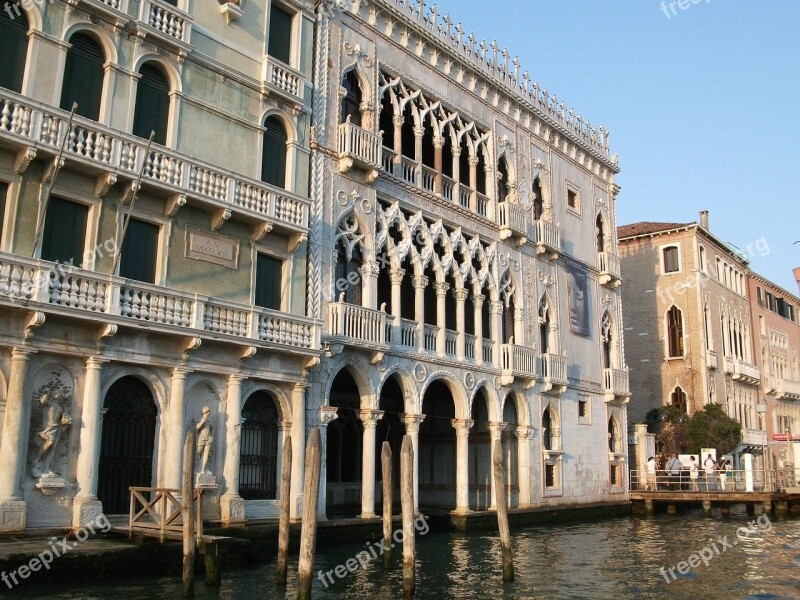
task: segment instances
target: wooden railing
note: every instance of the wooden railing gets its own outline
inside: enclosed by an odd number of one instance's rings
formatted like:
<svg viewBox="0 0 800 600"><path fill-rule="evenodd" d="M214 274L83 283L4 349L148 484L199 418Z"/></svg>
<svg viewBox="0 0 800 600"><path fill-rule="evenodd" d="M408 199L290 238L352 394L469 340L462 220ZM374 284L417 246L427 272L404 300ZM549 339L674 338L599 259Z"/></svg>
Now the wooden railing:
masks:
<svg viewBox="0 0 800 600"><path fill-rule="evenodd" d="M137 530L146 530L158 533L162 543L171 534L183 535L183 517L181 495L181 489L141 487L130 487L129 536ZM194 490L195 510L195 535L198 540L203 539L202 502L202 490Z"/></svg>

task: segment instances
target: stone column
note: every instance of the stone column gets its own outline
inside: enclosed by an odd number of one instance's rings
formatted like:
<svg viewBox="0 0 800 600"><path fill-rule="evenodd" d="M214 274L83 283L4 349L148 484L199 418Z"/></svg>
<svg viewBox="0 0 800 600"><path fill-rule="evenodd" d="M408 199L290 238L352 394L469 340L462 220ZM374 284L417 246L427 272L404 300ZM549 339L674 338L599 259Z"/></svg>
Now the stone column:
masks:
<svg viewBox="0 0 800 600"><path fill-rule="evenodd" d="M483 330L482 307L486 296L478 294L473 296L474 314L475 348L475 360L479 363L483 363Z"/></svg>
<svg viewBox="0 0 800 600"><path fill-rule="evenodd" d="M26 525L26 504L21 495L20 485L26 461L31 402L27 399L28 389L28 366L30 358L36 352L25 348L14 348L12 352L9 383L3 427L3 435L0 447L0 533L23 532Z"/></svg>
<svg viewBox="0 0 800 600"><path fill-rule="evenodd" d="M447 291L451 288L448 283L436 281L434 285L437 301L437 324L439 328L437 339L437 353L441 356L446 356L446 299Z"/></svg>
<svg viewBox="0 0 800 600"><path fill-rule="evenodd" d="M460 194L459 190L460 178L460 161L461 151L460 146L454 146L452 149L453 164L452 168L453 180L457 183L454 185L453 198L454 203L460 203Z"/></svg>
<svg viewBox="0 0 800 600"><path fill-rule="evenodd" d="M502 338L502 322L503 306L502 302L497 302L491 301L490 306L491 324L492 330L489 338L493 340L493 364L498 367L502 366L500 361Z"/></svg>
<svg viewBox="0 0 800 600"><path fill-rule="evenodd" d="M221 519L226 524L245 521L244 501L239 494L240 449L242 414L242 384L246 378L240 375L234 374L229 377L227 390L225 410L225 449L223 470L224 492L220 499Z"/></svg>
<svg viewBox="0 0 800 600"><path fill-rule="evenodd" d="M377 421L381 419L384 413L383 411L367 409L361 409L359 415L364 427L362 439L362 491L361 495L362 511L360 515L362 519L375 518L375 466L376 432Z"/></svg>
<svg viewBox="0 0 800 600"><path fill-rule="evenodd" d="M422 144L424 133L424 127L419 126L415 126L413 130L415 138L415 154L414 158L417 166L415 184L418 187L422 187Z"/></svg>
<svg viewBox="0 0 800 600"><path fill-rule="evenodd" d="M424 291L428 284L428 277L424 276L415 276L412 281L415 291L415 316L417 323L418 333L417 340L419 352L425 352L425 344L424 340L425 330L425 312Z"/></svg>
<svg viewBox="0 0 800 600"><path fill-rule="evenodd" d="M183 367L177 367L173 370L167 416L166 452L164 456L164 487L176 489L180 489L182 484L182 463L184 440L186 432L185 427L185 397L186 377L192 371Z"/></svg>
<svg viewBox="0 0 800 600"><path fill-rule="evenodd" d="M418 514L419 498L419 429L426 415L418 415L404 414L403 419L405 426L405 434L410 436L414 453L413 468L414 466L413 479L414 507L415 514Z"/></svg>
<svg viewBox="0 0 800 600"><path fill-rule="evenodd" d="M360 269L362 280L362 306L378 310L382 307L377 306L377 282L379 271L379 267L377 261L365 261Z"/></svg>
<svg viewBox="0 0 800 600"><path fill-rule="evenodd" d="M465 302L469 295L469 291L464 288L460 288L453 291L456 302L456 327L457 331L456 354L457 358L461 360L465 359Z"/></svg>
<svg viewBox="0 0 800 600"><path fill-rule="evenodd" d="M456 505L455 512L461 514L470 512L469 503L468 442L469 431L475 421L463 419L452 419L451 422L456 432Z"/></svg>
<svg viewBox="0 0 800 600"><path fill-rule="evenodd" d="M495 217L495 212L493 207L496 206L497 190L496 181L494 177L494 169L487 164L485 167L485 179L487 188L484 195L489 199L487 208L486 217L494 221ZM476 213L477 211L477 198L476 200Z"/></svg>
<svg viewBox="0 0 800 600"><path fill-rule="evenodd" d="M326 520L327 484L327 426L338 417L338 408L330 406L321 406L319 419L320 425L321 456L320 477L318 497L318 520Z"/></svg>
<svg viewBox="0 0 800 600"><path fill-rule="evenodd" d="M79 438L79 451L77 455L77 494L73 501L72 526L77 529L84 524L93 521L102 514L102 504L97 498L98 471L102 430L102 406L101 387L103 366L109 360L91 356L86 362L82 411Z"/></svg>
<svg viewBox="0 0 800 600"><path fill-rule="evenodd" d="M394 161L396 163L400 163L402 154L402 127L405 120L403 116L398 115L394 115L392 120L394 125L394 150L396 154Z"/></svg>
<svg viewBox="0 0 800 600"><path fill-rule="evenodd" d="M434 183L434 193L441 194L442 188L442 168L443 162L442 160L443 148L445 141L444 137L438 136L433 137L434 153L434 168L436 172Z"/></svg>
<svg viewBox="0 0 800 600"><path fill-rule="evenodd" d="M517 438L518 462L519 507L520 508L530 507L532 503L531 476L531 441L534 437L535 431L533 427L519 425L516 430L515 434Z"/></svg>
<svg viewBox="0 0 800 600"><path fill-rule="evenodd" d="M473 191L470 197L469 203L469 207L473 212L477 212L476 200L477 184L477 168L479 161L478 157L470 156L468 160L469 166L469 186Z"/></svg>
<svg viewBox="0 0 800 600"><path fill-rule="evenodd" d="M391 305L393 320L392 328L393 332L393 342L397 344L402 342L401 295L401 289L402 283L405 273L405 269L393 269L390 271L391 291Z"/></svg>
<svg viewBox="0 0 800 600"><path fill-rule="evenodd" d="M522 333L524 330L524 314L522 308L518 307L515 307L514 312L515 329L513 333L514 337L514 343L519 346L525 346Z"/></svg>
<svg viewBox="0 0 800 600"><path fill-rule="evenodd" d="M291 498L290 518L295 519L301 519L304 482L305 440L305 396L308 383L296 383L292 391L292 425L291 429L292 451Z"/></svg>
<svg viewBox="0 0 800 600"><path fill-rule="evenodd" d="M496 487L492 468L493 466L493 454L495 443L497 440L501 441L501 450L502 448L502 432L504 431L508 424L504 422L489 422L490 438L489 466L490 480L490 503L489 510L496 510ZM508 471L507 466L504 460L503 465L504 473Z"/></svg>

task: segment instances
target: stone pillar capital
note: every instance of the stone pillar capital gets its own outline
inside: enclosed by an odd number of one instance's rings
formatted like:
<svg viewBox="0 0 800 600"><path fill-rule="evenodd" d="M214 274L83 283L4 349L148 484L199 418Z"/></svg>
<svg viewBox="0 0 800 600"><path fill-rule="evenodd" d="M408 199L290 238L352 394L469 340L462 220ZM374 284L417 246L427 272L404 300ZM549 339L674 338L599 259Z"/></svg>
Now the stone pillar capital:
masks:
<svg viewBox="0 0 800 600"><path fill-rule="evenodd" d="M445 138L441 136L434 136L433 139L433 144L434 148L438 149L442 149L445 143Z"/></svg>
<svg viewBox="0 0 800 600"><path fill-rule="evenodd" d="M377 277L380 271L379 264L375 261L365 261L360 269L361 275L364 277Z"/></svg>
<svg viewBox="0 0 800 600"><path fill-rule="evenodd" d="M490 301L489 306L490 310L490 314L502 314L503 310L503 306L502 302L496 301Z"/></svg>
<svg viewBox="0 0 800 600"><path fill-rule="evenodd" d="M319 419L321 427L326 427L333 421L338 417L338 407L328 406L320 406L319 410L320 412Z"/></svg>
<svg viewBox="0 0 800 600"><path fill-rule="evenodd" d="M468 436L470 430L474 424L474 420L464 419L451 419L451 423L456 432L457 437L464 437Z"/></svg>
<svg viewBox="0 0 800 600"><path fill-rule="evenodd" d="M505 422L489 422L489 426L490 432L494 435L498 435L504 431L509 427L509 423Z"/></svg>
<svg viewBox="0 0 800 600"><path fill-rule="evenodd" d="M417 415L413 414L404 414L403 419L405 426L406 434L410 435L417 434L422 423L427 415L421 414Z"/></svg>
<svg viewBox="0 0 800 600"><path fill-rule="evenodd" d="M482 294L474 294L472 297L473 304L475 308L480 309L482 306L485 300L485 296Z"/></svg>
<svg viewBox="0 0 800 600"><path fill-rule="evenodd" d="M392 121L395 126L401 126L404 124L405 120L403 116L399 115L393 115L392 120Z"/></svg>
<svg viewBox="0 0 800 600"><path fill-rule="evenodd" d="M478 157L472 156L471 155L468 159L468 164L473 167L476 167L479 163L479 161Z"/></svg>
<svg viewBox="0 0 800 600"><path fill-rule="evenodd" d="M458 288L453 291L453 295L457 302L461 302L462 303L466 301L470 294L468 289L462 288Z"/></svg>
<svg viewBox="0 0 800 600"><path fill-rule="evenodd" d="M359 417L362 422L365 429L374 429L377 425L377 421L381 419L384 415L384 411L368 409L361 409L359 412Z"/></svg>
<svg viewBox="0 0 800 600"><path fill-rule="evenodd" d="M101 370L106 363L110 362L110 359L96 356L91 356L86 361L86 368L93 370Z"/></svg>
<svg viewBox="0 0 800 600"><path fill-rule="evenodd" d="M417 137L422 138L424 135L425 130L424 127L415 126L413 129L413 132L416 138Z"/></svg>
<svg viewBox="0 0 800 600"><path fill-rule="evenodd" d="M519 440L529 440L534 438L536 433L535 427L522 425L518 425L514 433Z"/></svg>
<svg viewBox="0 0 800 600"><path fill-rule="evenodd" d="M414 276L412 281L414 288L419 289L427 287L429 280L427 276Z"/></svg>
<svg viewBox="0 0 800 600"><path fill-rule="evenodd" d="M31 357L37 353L37 350L32 349L25 347L14 347L11 356L12 360L18 360L25 361L30 360Z"/></svg>
<svg viewBox="0 0 800 600"><path fill-rule="evenodd" d="M449 284L445 282L438 282L438 281L434 283L434 287L436 294L437 298L444 298L447 292L450 288Z"/></svg>
<svg viewBox="0 0 800 600"><path fill-rule="evenodd" d="M390 269L390 280L393 285L401 285L406 272L405 269L399 268L397 269Z"/></svg>

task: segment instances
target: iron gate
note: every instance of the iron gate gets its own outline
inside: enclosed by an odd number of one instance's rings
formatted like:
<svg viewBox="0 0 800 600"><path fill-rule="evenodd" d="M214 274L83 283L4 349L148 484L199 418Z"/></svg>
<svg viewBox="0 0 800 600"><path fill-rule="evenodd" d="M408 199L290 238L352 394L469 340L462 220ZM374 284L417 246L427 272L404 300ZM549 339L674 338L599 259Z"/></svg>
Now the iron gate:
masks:
<svg viewBox="0 0 800 600"><path fill-rule="evenodd" d="M264 499L276 499L277 493L278 410L274 401L266 392L255 392L247 400L242 411L243 422L241 427L239 493L242 498L247 500Z"/></svg>

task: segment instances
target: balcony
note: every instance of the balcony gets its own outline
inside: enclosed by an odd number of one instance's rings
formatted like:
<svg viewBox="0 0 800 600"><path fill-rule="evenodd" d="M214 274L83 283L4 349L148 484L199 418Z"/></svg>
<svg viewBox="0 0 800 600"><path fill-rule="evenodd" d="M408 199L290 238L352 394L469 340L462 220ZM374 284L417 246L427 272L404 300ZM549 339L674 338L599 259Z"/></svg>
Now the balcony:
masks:
<svg viewBox="0 0 800 600"><path fill-rule="evenodd" d="M78 6L89 13L105 19L112 23L116 28L121 29L131 20L127 13L129 0L64 0L71 8Z"/></svg>
<svg viewBox="0 0 800 600"><path fill-rule="evenodd" d="M260 239L267 230L276 229L292 237L291 248L295 247L308 232L309 200L282 189L224 170L155 144L147 151L146 141L78 116L67 131L69 113L34 101L5 89L0 89L0 146L14 148L17 152L16 170L23 173L35 157L45 161L45 171L51 172L63 140L67 136L63 158L70 163L80 165L83 172L96 177L96 194L102 198L116 182L125 187L122 203L130 202L138 174L142 173L142 183L152 195L165 198L167 205L165 211L171 217L190 198L212 211L211 226L213 230L233 213L243 221L252 225L255 238Z"/></svg>
<svg viewBox="0 0 800 600"><path fill-rule="evenodd" d="M736 358L725 357L725 371L732 376L732 379L750 385L757 385L761 378L759 369L753 365L742 361Z"/></svg>
<svg viewBox="0 0 800 600"><path fill-rule="evenodd" d="M373 364L377 363L383 356L388 347L387 330L387 323L391 323L391 317L384 312L348 303L342 299L329 305L328 341L331 354L338 354L344 346L367 350L371 355L371 360Z"/></svg>
<svg viewBox="0 0 800 600"><path fill-rule="evenodd" d="M300 106L304 101L304 79L303 75L289 66L269 55L263 56L262 79L262 93L267 94L272 93L290 102L296 106Z"/></svg>
<svg viewBox="0 0 800 600"><path fill-rule="evenodd" d="M551 391L558 394L563 393L566 389L568 382L566 375L566 357L550 353L540 355L540 371L544 386L543 391L547 392Z"/></svg>
<svg viewBox="0 0 800 600"><path fill-rule="evenodd" d="M502 370L501 383L507 385L513 383L515 377L524 380L527 388L531 387L535 382L537 378L537 363L538 353L532 349L512 344L503 344L501 347L501 366Z"/></svg>
<svg viewBox="0 0 800 600"><path fill-rule="evenodd" d="M349 115L347 122L340 124L338 130L339 172L344 173L355 166L367 172L367 179L370 183L376 180L382 167L382 145L380 137L350 122Z"/></svg>
<svg viewBox="0 0 800 600"><path fill-rule="evenodd" d="M718 356L716 352L707 349L706 354L706 365L708 369L714 370L718 369Z"/></svg>
<svg viewBox="0 0 800 600"><path fill-rule="evenodd" d="M612 288L618 288L621 284L621 275L620 260L618 256L609 252L602 252L597 254L597 266L599 273L599 283L604 286Z"/></svg>
<svg viewBox="0 0 800 600"><path fill-rule="evenodd" d="M560 231L558 226L552 223L540 219L533 222L535 235L534 239L534 243L536 247L537 254L545 254L549 261L557 258L560 248Z"/></svg>
<svg viewBox="0 0 800 600"><path fill-rule="evenodd" d="M319 348L319 324L305 317L209 297L76 268L68 265L0 253L0 305L16 306L104 323L219 340L250 346L260 344L296 354L317 355Z"/></svg>
<svg viewBox="0 0 800 600"><path fill-rule="evenodd" d="M784 379L778 379L776 389L776 399L781 400L800 400L800 382Z"/></svg>
<svg viewBox="0 0 800 600"><path fill-rule="evenodd" d="M618 369L607 368L603 370L603 378L604 398L606 402L611 402L616 401L623 402L627 402L630 396L629 381L629 376L627 371Z"/></svg>
<svg viewBox="0 0 800 600"><path fill-rule="evenodd" d="M168 47L182 57L187 56L191 48L190 44L191 30L193 17L162 0L140 0L138 20L136 27L136 34L145 39L157 40L157 44ZM114 4L105 1L104 4Z"/></svg>
<svg viewBox="0 0 800 600"><path fill-rule="evenodd" d="M507 201L498 204L498 224L500 228L500 238L504 239L513 238L519 247L526 242L528 237L528 221L525 209L518 205Z"/></svg>

